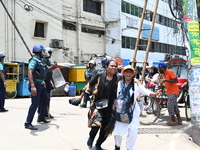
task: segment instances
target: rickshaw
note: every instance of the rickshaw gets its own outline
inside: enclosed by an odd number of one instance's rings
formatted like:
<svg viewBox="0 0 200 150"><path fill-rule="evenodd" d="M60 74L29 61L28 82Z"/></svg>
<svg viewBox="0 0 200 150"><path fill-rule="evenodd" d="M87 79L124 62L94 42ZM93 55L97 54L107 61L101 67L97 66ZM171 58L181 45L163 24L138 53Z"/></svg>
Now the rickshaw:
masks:
<svg viewBox="0 0 200 150"><path fill-rule="evenodd" d="M180 103L184 103L185 105L185 112L186 118L189 122L190 120L190 105L188 89L187 78L187 68L188 68L185 60L179 57L177 57L170 59L167 63L167 68L173 70L175 74L176 74L178 78L178 82L177 84L179 88L179 95L177 99L177 102ZM157 90L161 89L162 91L162 95L158 97L151 97L144 95L140 97L142 98L143 96L144 100L144 105L142 113L140 118L141 122L141 124L146 125L150 125L156 122L156 121L160 116L162 114L163 108L167 108L167 98L166 89L164 84L159 84L158 89L154 89Z"/></svg>
<svg viewBox="0 0 200 150"><path fill-rule="evenodd" d="M5 63L6 77L6 98L11 99L16 97L17 93L17 84L19 81L20 69L19 71L20 65L21 64L13 63L7 63L6 65Z"/></svg>

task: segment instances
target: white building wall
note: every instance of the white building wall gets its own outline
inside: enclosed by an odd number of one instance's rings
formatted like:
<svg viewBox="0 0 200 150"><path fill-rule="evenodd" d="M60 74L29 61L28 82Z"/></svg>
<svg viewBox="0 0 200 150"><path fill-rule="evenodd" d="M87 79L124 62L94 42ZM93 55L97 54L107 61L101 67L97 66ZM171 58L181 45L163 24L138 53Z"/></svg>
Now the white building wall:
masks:
<svg viewBox="0 0 200 150"><path fill-rule="evenodd" d="M138 33L138 29L132 29L127 27L127 21L126 23L127 18L131 18L135 20L134 21L135 27L139 28L140 22L140 18L126 13L121 12L121 0L116 0L118 1L110 1L106 3L107 7L106 11L111 11L111 13L115 15L120 11L120 18L121 22L118 26L115 24L117 26L111 26L109 29L110 31L108 35L113 38L114 38L118 39L118 43L112 44L115 45L113 49L110 49L110 45L108 42L106 48L106 52L110 55L114 56L119 54L118 53L120 52L120 57L123 59L129 59L133 58L133 54L134 50L127 49L123 48L121 48L122 40L120 36L134 37L137 38ZM180 30L178 33L174 33L174 29L155 23L155 27L159 27L159 41L157 42L164 43L179 46L183 46L183 43L181 42L182 36L180 32ZM174 18L170 12L168 4L160 0L157 12L157 14L170 18ZM162 53L154 52L155 53L150 52L148 57L149 62L164 60L166 54ZM144 1L127 0L123 0L134 5L138 6L142 8L144 7ZM154 11L155 5L156 0L149 0L147 6L147 10ZM143 51L138 51L137 56L137 60L139 61L143 61L145 56L145 52ZM150 21L144 20L144 23L147 24L151 25L152 24ZM106 18L107 20L111 19L110 15L107 15ZM114 9L111 9L111 5L112 6L115 5ZM121 33L117 37L116 33ZM187 58L183 56L181 56L185 59Z"/></svg>
<svg viewBox="0 0 200 150"><path fill-rule="evenodd" d="M15 20L17 26L28 46L32 52L32 47L36 44L41 44L46 47L50 45L51 39L55 39L64 40L64 47L70 51L55 48L52 57L52 61L56 60L59 62L70 62L72 63L77 62L80 56L82 61L87 60L91 54L96 53L105 53L105 36L98 37L97 34L82 33L80 28L81 24L96 26L100 28L105 28L104 17L104 5L102 2L102 15L97 15L83 11L83 0L65 0L61 1L53 0L27 0L21 1L3 0L3 2L6 6L9 12ZM27 62L31 57L13 26L5 11L1 4L0 6L0 15L3 23L0 24L0 42L2 46L1 51L5 51L6 55L6 62L14 61ZM47 23L46 34L46 38L37 38L32 35L34 35L35 21L41 21ZM79 30L75 31L67 30L62 29L62 18L69 21L78 22ZM27 11L23 8L25 4L29 5L33 7L33 11Z"/></svg>

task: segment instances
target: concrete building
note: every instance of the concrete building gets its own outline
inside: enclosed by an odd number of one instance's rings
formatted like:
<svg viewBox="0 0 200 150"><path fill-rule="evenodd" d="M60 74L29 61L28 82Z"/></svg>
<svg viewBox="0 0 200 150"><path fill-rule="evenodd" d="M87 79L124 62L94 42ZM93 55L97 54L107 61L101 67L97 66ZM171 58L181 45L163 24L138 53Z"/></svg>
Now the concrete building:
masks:
<svg viewBox="0 0 200 150"><path fill-rule="evenodd" d="M105 14L107 29L110 32L106 32L106 42L107 40L106 49L106 54L113 56L118 56L124 59L129 59L133 58L133 54L135 46L136 39L138 34L138 30L140 23L141 14L143 10L144 5L144 1L124 0L107 0L105 4ZM156 21L152 38L153 42L152 42L148 60L150 63L163 60L167 60L168 58L178 56L182 57L186 59L185 49L183 43L182 33L179 27L179 22L175 20L170 11L168 3L168 0L160 0L159 2L157 14ZM149 31L142 31L141 36L140 45L146 45L149 33ZM145 56L145 47L140 47L137 56L137 61L143 61ZM145 18L143 28L150 28L152 19L152 15L148 14ZM148 0L147 8L148 12L153 12L155 7L155 0ZM175 4L172 4L172 8L175 6Z"/></svg>
<svg viewBox="0 0 200 150"><path fill-rule="evenodd" d="M104 5L100 0L99 2L88 0L39 0L2 0L8 11L12 17L22 36L26 42L31 52L33 45L37 44L41 44L46 47L50 46L55 49L53 55L52 60L56 60L61 63L66 62L80 64L83 60L88 60L93 53L105 54L105 34L104 11ZM0 16L2 19L0 26L0 35L1 51L5 51L6 57L5 61L8 62L13 61L26 62L30 59L30 55L27 50L15 29L6 12L2 5L0 3Z"/></svg>
<svg viewBox="0 0 200 150"><path fill-rule="evenodd" d="M134 48L139 26L141 14L144 3L144 1L124 0L43 0L2 0L31 51L34 44L41 44L45 46L50 46L55 49L53 55L52 60L56 60L60 63L67 63L65 62L80 64L84 61L89 60L92 54L103 54L105 53L113 57L119 57L123 59L129 59L133 57ZM178 23L173 17L170 12L168 4L166 0L160 0L157 14L158 13L154 30L152 47L149 56L149 62L163 60L171 54L180 56L185 58L185 51L183 45L181 32L178 27ZM5 51L7 62L13 61L26 62L30 59L30 55L27 50L6 13L4 8L0 4L0 17L2 18L2 22L0 25L0 35L1 51ZM144 21L145 27L149 27L151 24L152 15L148 15ZM137 59L143 61L145 54L144 48L139 50ZM147 10L153 12L155 0L149 0ZM146 43L148 37L148 33L144 32L142 34L142 44Z"/></svg>

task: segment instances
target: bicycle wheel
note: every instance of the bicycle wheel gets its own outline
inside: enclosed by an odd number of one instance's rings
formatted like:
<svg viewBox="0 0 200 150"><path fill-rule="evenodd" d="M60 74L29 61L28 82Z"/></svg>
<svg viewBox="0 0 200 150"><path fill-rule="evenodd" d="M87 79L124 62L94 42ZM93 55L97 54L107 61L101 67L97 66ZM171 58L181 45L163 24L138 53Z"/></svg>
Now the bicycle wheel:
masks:
<svg viewBox="0 0 200 150"><path fill-rule="evenodd" d="M190 105L190 101L189 94L187 94L185 98L185 113L187 121L190 121L191 119L191 114Z"/></svg>
<svg viewBox="0 0 200 150"><path fill-rule="evenodd" d="M155 98L147 96L141 96L140 100L142 100L139 103L140 109L142 110L140 116L140 123L144 125L150 125L154 123L159 118L160 114L160 106Z"/></svg>

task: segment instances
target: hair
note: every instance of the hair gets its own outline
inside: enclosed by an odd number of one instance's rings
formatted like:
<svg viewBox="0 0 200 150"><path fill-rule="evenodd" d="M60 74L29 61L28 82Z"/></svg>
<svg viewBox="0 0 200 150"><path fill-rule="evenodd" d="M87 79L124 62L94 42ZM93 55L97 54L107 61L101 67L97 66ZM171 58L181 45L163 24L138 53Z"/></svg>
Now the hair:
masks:
<svg viewBox="0 0 200 150"><path fill-rule="evenodd" d="M141 70L139 66L135 67L136 71L137 69L139 73L134 77L137 79L139 79L141 74Z"/></svg>
<svg viewBox="0 0 200 150"><path fill-rule="evenodd" d="M110 60L108 60L106 64L106 67L108 67L112 61L116 63L116 64L118 68L118 64L116 60L112 59Z"/></svg>
<svg viewBox="0 0 200 150"><path fill-rule="evenodd" d="M151 67L151 69L155 72L152 73L151 71L148 75L151 79L157 72L158 74L158 69L154 66Z"/></svg>

